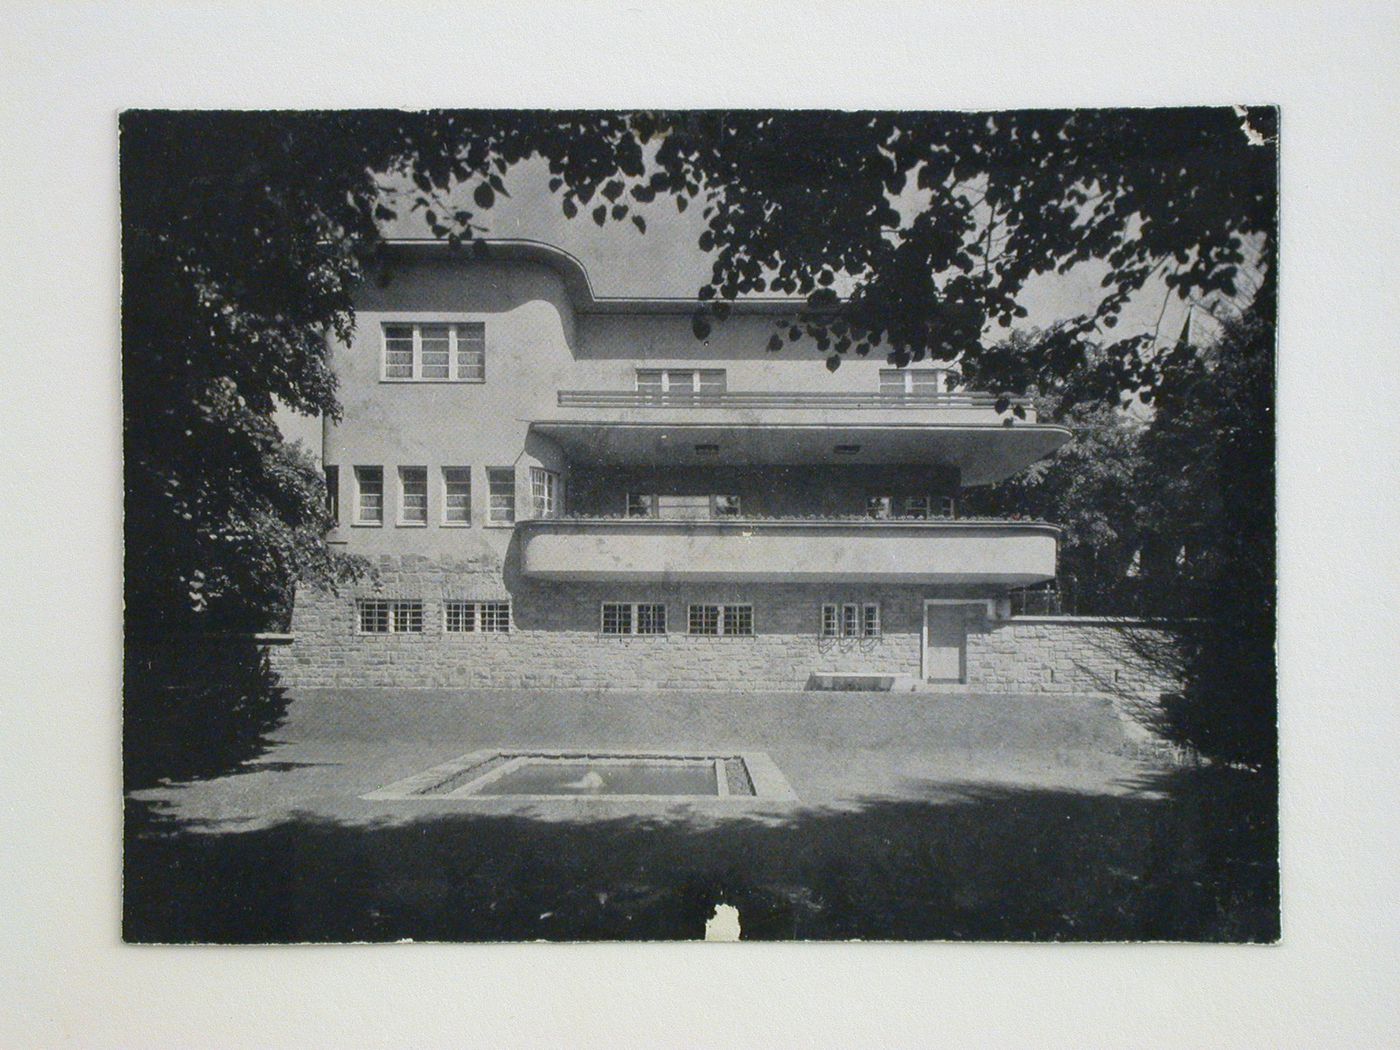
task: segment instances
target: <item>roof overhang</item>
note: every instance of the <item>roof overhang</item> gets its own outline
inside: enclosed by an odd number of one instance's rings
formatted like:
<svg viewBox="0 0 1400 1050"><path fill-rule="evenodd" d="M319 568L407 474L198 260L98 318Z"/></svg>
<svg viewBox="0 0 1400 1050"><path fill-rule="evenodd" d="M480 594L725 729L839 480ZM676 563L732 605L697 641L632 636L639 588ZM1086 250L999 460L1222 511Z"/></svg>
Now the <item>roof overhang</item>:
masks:
<svg viewBox="0 0 1400 1050"><path fill-rule="evenodd" d="M600 296L595 293L585 266L576 256L558 247L536 240L495 238L473 240L454 248L446 240L435 238L390 238L383 242L386 253L396 257L439 259L458 258L469 261L526 262L548 267L560 276L576 313L689 314L707 304L694 297L634 297ZM727 302L730 308L737 313L792 315L807 308L805 297L773 297L751 296Z"/></svg>

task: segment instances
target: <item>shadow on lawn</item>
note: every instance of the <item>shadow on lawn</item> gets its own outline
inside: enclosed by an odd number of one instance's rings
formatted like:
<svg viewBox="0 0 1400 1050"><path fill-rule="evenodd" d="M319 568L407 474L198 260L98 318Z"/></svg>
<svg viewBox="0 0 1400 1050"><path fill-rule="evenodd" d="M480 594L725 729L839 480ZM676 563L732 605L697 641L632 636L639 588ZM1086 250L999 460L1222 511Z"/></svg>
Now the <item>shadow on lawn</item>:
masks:
<svg viewBox="0 0 1400 1050"><path fill-rule="evenodd" d="M190 832L145 803L127 802L124 933L133 942L454 941L699 938L716 902L737 906L745 939L1275 940L1279 933L1276 798L1271 784L1254 775L1224 769L1181 770L1135 786L1150 793L1124 797L985 787L945 801L871 800L856 811L801 810L779 825L732 819L701 827L647 818L567 822L459 813L395 824L349 826L310 817L251 832Z"/></svg>

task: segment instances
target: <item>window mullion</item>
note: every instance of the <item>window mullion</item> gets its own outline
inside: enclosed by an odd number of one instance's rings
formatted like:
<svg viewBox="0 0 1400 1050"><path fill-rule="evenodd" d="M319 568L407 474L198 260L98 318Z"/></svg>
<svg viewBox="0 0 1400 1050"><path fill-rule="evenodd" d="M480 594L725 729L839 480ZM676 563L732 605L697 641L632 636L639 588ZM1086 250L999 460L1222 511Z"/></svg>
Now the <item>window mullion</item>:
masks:
<svg viewBox="0 0 1400 1050"><path fill-rule="evenodd" d="M413 334L413 352L412 379L418 379L422 377L421 355L422 351L421 342L421 325L415 323L412 328Z"/></svg>

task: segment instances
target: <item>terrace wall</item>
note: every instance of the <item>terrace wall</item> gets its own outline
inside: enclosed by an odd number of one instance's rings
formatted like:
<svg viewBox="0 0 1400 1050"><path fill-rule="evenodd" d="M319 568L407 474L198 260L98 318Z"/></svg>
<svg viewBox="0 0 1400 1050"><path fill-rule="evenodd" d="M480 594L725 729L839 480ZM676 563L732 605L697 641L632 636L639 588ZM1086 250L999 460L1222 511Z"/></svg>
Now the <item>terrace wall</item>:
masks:
<svg viewBox="0 0 1400 1050"><path fill-rule="evenodd" d="M926 587L804 584L588 584L511 579L488 557L449 562L409 556L381 559L379 576L333 594L310 588L298 593L292 627L295 643L271 650L273 665L288 686L333 686L791 690L805 687L815 672L902 674L911 686L918 678L924 598L966 598L968 605L967 682L958 689L1010 693L1105 693L1153 697L1176 686L1159 659L1166 641L1161 634L1130 623L1066 618L986 619L985 596ZM423 601L423 634L357 634L355 598L369 596ZM670 634L654 637L614 637L599 634L600 604L605 601L666 602ZM442 629L445 599L511 599L512 631L504 634L448 634ZM690 603L752 603L754 637L699 637L685 634L686 606ZM822 603L873 602L881 604L882 638L825 640L819 636Z"/></svg>

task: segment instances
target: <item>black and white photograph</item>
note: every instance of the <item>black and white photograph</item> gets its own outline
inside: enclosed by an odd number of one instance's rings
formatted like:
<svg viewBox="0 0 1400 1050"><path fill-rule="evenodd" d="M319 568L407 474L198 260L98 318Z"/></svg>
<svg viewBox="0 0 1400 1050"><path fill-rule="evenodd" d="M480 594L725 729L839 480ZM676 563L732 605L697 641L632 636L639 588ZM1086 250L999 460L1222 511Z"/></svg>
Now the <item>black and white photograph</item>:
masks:
<svg viewBox="0 0 1400 1050"><path fill-rule="evenodd" d="M1377 0L1183 3L620 3L616 1L10 2L0 52L0 283L9 353L0 356L0 705L0 1048L786 1047L1291 1047L1388 1045L1400 1021L1400 666L1397 306L1400 212L1400 9Z"/></svg>
<svg viewBox="0 0 1400 1050"><path fill-rule="evenodd" d="M708 111L126 112L121 118L125 503L125 937L138 943L640 939L1270 941L1278 937L1273 388L1277 293L1277 109L1230 107L966 112Z"/></svg>

